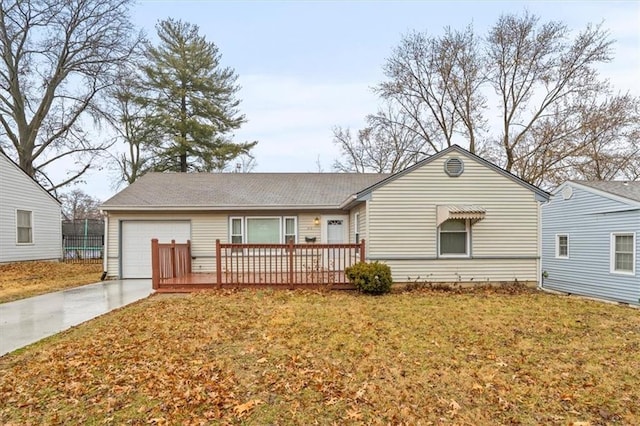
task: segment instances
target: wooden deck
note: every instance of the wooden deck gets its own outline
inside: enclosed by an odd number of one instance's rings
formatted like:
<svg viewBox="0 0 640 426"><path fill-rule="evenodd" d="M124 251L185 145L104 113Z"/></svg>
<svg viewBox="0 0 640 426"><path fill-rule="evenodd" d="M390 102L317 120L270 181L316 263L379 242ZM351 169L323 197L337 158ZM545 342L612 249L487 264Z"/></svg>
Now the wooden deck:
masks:
<svg viewBox="0 0 640 426"><path fill-rule="evenodd" d="M191 252L190 242L183 244L161 244L156 240L152 240L152 273L153 289L158 292L188 292L213 289L236 288L315 289L356 289L349 282L344 272L346 268L364 259L364 240L357 244L246 244L226 244L216 241L216 273L193 273L191 269Z"/></svg>

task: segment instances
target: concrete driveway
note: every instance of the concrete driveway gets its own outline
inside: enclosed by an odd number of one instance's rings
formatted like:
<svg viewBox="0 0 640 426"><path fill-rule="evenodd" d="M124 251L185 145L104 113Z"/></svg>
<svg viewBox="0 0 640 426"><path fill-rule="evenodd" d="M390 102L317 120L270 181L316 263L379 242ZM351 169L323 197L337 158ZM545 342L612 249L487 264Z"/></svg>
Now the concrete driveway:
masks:
<svg viewBox="0 0 640 426"><path fill-rule="evenodd" d="M152 292L151 280L135 280L120 280L106 281L11 302L0 304L0 356L25 346L120 307L149 296Z"/></svg>

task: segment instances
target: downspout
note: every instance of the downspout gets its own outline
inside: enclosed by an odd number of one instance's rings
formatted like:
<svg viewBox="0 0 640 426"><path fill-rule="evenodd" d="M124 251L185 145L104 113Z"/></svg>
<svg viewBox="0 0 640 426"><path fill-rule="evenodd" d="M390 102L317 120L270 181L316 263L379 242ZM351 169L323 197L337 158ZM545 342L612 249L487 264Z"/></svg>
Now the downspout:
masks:
<svg viewBox="0 0 640 426"><path fill-rule="evenodd" d="M368 262L371 244L371 236L369 228L370 221L369 212L369 200L365 200L364 203L365 203L365 207L364 211L365 215L365 225L366 235L365 256L365 262Z"/></svg>
<svg viewBox="0 0 640 426"><path fill-rule="evenodd" d="M537 245L538 257L537 264L538 262L537 273L537 279L538 283L537 288L542 290L544 287L544 280L542 268L542 215L543 205L547 203L542 201L538 203L538 241Z"/></svg>

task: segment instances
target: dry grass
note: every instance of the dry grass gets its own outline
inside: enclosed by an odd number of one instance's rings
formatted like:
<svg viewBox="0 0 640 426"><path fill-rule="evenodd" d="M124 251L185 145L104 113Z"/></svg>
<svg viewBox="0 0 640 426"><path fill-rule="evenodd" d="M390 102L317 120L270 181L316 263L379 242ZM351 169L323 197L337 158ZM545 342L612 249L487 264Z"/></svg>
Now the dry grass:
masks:
<svg viewBox="0 0 640 426"><path fill-rule="evenodd" d="M640 310L614 305L532 292L496 294L495 290L467 293L417 291L370 298L350 293L323 293L272 291L245 291L198 294L180 298L155 296L0 359L0 423L9 424L212 424L445 424L468 425L520 424L640 424Z"/></svg>
<svg viewBox="0 0 640 426"><path fill-rule="evenodd" d="M53 262L20 262L0 265L0 303L81 285L99 281L102 273L102 264L72 264Z"/></svg>

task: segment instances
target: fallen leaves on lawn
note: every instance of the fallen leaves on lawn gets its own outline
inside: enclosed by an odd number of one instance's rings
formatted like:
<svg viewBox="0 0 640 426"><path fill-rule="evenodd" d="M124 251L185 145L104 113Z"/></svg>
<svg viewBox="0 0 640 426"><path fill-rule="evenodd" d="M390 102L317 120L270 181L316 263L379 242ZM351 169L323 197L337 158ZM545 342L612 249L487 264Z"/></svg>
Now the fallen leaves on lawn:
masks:
<svg viewBox="0 0 640 426"><path fill-rule="evenodd" d="M85 264L77 263L49 262L18 262L0 265L0 303L75 286L92 283L99 281L102 273L102 263Z"/></svg>
<svg viewBox="0 0 640 426"><path fill-rule="evenodd" d="M588 301L531 293L507 296L496 294L479 295L420 291L373 298L354 294L275 291L222 291L179 298L153 297L96 319L21 352L0 358L0 423L132 424L345 424L599 424L606 423L639 424L640 372L640 316L636 310Z"/></svg>
<svg viewBox="0 0 640 426"><path fill-rule="evenodd" d="M256 406L263 403L263 401L257 399L255 400L251 400L243 404L237 405L233 408L233 412L239 417L243 417L245 415L250 411Z"/></svg>

